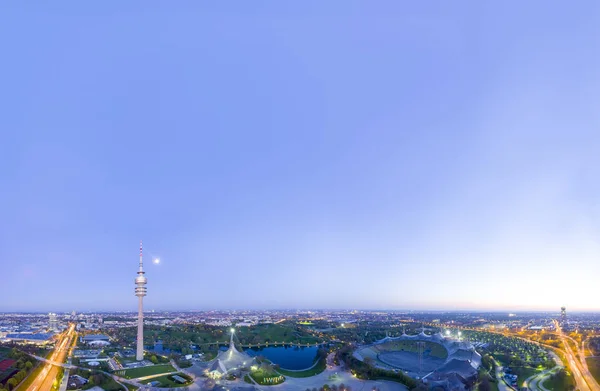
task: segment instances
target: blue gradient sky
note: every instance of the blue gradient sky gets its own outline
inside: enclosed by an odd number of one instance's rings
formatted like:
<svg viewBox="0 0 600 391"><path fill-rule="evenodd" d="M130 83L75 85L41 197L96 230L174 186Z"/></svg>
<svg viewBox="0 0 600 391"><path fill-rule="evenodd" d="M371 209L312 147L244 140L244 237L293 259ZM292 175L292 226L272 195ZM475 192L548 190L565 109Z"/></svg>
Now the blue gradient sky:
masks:
<svg viewBox="0 0 600 391"><path fill-rule="evenodd" d="M507 1L491 6L478 1L427 3L390 1L238 2L69 2L59 4L0 4L1 79L0 100L0 275L0 310L135 310L133 291L139 240L143 239L148 253L162 258L160 266L147 264L148 288L147 309L263 308L524 309L600 309L596 283L600 267L600 34L600 3L588 0L569 5L543 1Z"/></svg>

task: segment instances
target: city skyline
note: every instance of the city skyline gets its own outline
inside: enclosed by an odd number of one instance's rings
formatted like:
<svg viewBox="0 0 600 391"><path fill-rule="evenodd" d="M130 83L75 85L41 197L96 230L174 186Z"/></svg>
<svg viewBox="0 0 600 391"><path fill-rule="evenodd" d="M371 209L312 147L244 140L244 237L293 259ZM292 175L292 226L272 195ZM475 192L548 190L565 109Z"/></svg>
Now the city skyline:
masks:
<svg viewBox="0 0 600 391"><path fill-rule="evenodd" d="M0 262L2 274L0 311L136 310L131 281L137 265L137 243L143 238L149 290L144 302L146 310L245 309L501 310L600 311L594 284L600 269L600 142L598 109L600 65L598 28L600 5L590 1L559 9L540 2L493 4L441 4L435 9L419 4L344 2L251 5L195 4L169 6L155 2L122 4L110 1L95 5L72 2L62 10L49 5L2 4L0 31L11 59L0 66L6 78L0 98L4 113L0 120L0 189Z"/></svg>

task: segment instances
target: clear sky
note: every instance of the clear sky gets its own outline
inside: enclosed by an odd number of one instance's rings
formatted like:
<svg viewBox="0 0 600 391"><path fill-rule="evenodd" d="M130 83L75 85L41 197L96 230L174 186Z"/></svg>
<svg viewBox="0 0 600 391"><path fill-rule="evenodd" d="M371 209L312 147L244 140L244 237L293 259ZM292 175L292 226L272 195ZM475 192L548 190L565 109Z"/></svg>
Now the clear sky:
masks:
<svg viewBox="0 0 600 391"><path fill-rule="evenodd" d="M480 1L319 1L275 1L191 2L139 1L5 2L0 5L0 218L0 310L135 310L134 282L140 239L147 249L148 309L277 308L467 309L600 309L597 286L600 264L600 2L504 1L490 5ZM150 265L151 256L161 256L161 265Z"/></svg>

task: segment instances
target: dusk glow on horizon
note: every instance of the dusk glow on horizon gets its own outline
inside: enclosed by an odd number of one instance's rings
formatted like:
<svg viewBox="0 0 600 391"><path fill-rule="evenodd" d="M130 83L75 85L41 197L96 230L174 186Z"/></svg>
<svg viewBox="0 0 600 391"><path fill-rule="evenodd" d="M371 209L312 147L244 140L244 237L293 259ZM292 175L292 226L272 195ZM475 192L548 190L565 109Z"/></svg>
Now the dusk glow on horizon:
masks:
<svg viewBox="0 0 600 391"><path fill-rule="evenodd" d="M66 2L70 5L2 3L0 35L5 37L0 125L0 189L0 262L2 274L0 311L137 310L133 289L140 238L154 253L144 253L144 270L149 282L143 310L250 309L497 310L509 313L530 310L600 311L596 282L600 269L600 44L600 3L589 1L554 8L545 2L439 3L434 7L404 2L256 2L172 4L153 2Z"/></svg>

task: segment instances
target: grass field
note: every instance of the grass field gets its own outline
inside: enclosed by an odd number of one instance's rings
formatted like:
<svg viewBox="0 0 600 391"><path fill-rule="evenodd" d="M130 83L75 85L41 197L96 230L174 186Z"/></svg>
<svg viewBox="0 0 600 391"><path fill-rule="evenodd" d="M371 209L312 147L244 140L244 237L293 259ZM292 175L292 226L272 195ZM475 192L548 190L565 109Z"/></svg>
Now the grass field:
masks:
<svg viewBox="0 0 600 391"><path fill-rule="evenodd" d="M376 345L373 347L380 351L404 351L416 353L418 352L418 348L417 341L399 340L401 341L391 341L378 345ZM448 353L445 347L437 343L428 341L423 343L425 343L425 347L424 351L430 355L430 356L444 359L448 357Z"/></svg>
<svg viewBox="0 0 600 391"><path fill-rule="evenodd" d="M250 376L258 383L262 385L274 385L283 383L285 380L285 378L274 370L270 365L263 365L258 369L250 373Z"/></svg>
<svg viewBox="0 0 600 391"><path fill-rule="evenodd" d="M517 384L520 388L521 387L526 379L535 374L541 371L537 369L529 367L511 367L512 373L516 375L517 375Z"/></svg>
<svg viewBox="0 0 600 391"><path fill-rule="evenodd" d="M289 377L301 378L314 376L322 372L326 369L326 363L324 359L321 359L317 364L317 365L310 369L302 371L290 371L282 369L276 370L282 375Z"/></svg>
<svg viewBox="0 0 600 391"><path fill-rule="evenodd" d="M178 375L186 379L187 381L186 383L182 384L176 382L172 379L173 375L166 375L150 379L148 382L155 381L159 381L160 383L160 387L167 388L173 388L189 386L193 380L188 376L187 375L180 373L175 374Z"/></svg>
<svg viewBox="0 0 600 391"><path fill-rule="evenodd" d="M170 364L164 364L162 365L157 365L116 371L115 374L129 379L134 379L148 376L155 375L172 372L177 372Z"/></svg>
<svg viewBox="0 0 600 391"><path fill-rule="evenodd" d="M599 384L600 382L600 358L598 357L589 357L591 358L586 358L587 363L590 371L592 375Z"/></svg>
<svg viewBox="0 0 600 391"><path fill-rule="evenodd" d="M102 381L98 384L93 384L89 383L84 386L83 389L84 390L97 386L107 391L122 391L122 387L113 379L110 376L102 374Z"/></svg>
<svg viewBox="0 0 600 391"><path fill-rule="evenodd" d="M572 389L574 389L575 385L574 379L572 375L568 375L563 377L552 376L550 377L542 383L543 387L551 391L562 391Z"/></svg>

